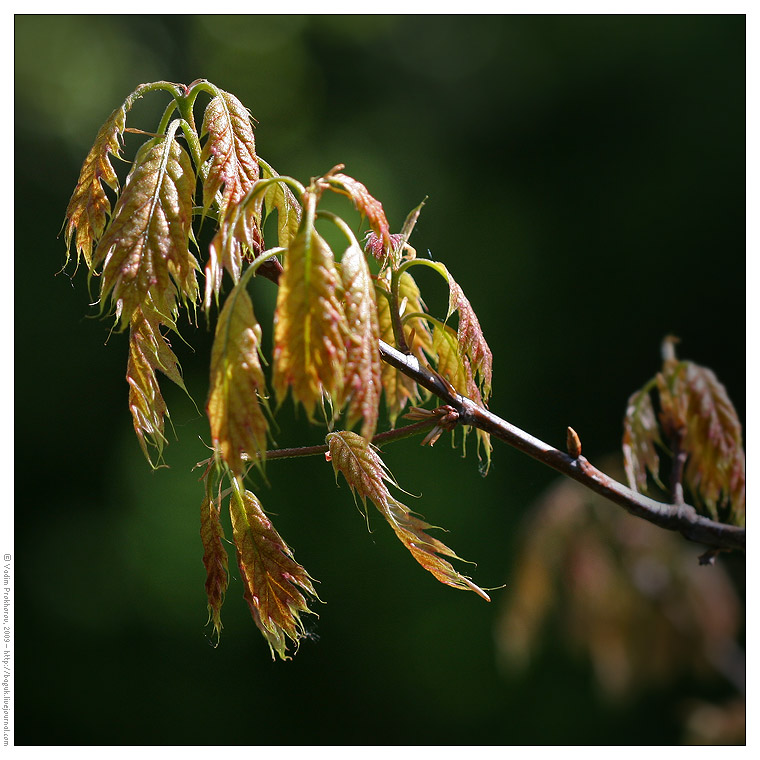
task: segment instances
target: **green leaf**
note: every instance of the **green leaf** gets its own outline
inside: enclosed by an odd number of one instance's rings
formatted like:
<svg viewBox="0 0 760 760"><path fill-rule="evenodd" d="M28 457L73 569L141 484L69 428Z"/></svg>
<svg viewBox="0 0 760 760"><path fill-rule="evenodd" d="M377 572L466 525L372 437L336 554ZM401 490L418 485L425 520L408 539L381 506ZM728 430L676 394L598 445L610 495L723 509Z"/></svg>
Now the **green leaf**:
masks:
<svg viewBox="0 0 760 760"><path fill-rule="evenodd" d="M275 651L281 659L289 659L286 655L287 638L297 645L306 633L299 614L310 612L304 593L317 597L308 573L294 560L292 551L281 538L264 512L254 493L244 489L236 479L230 501L230 511L239 568L245 588L244 597L248 603L254 621L266 639L274 660Z"/></svg>
<svg viewBox="0 0 760 760"><path fill-rule="evenodd" d="M460 560L452 550L438 540L428 535L427 530L433 527L413 514L405 505L393 498L385 483L395 483L374 446L361 436L349 431L329 433L326 439L328 444L330 457L336 477L342 473L355 497L357 493L365 507L367 497L371 500L418 563L442 583L460 589L473 591L489 602L489 596L470 580L458 573L444 557Z"/></svg>
<svg viewBox="0 0 760 760"><path fill-rule="evenodd" d="M277 214L278 242L279 247L287 247L296 235L300 224L302 215L301 208L293 193L287 185L282 182L276 182L268 186L263 198L266 217L275 210ZM259 158L263 178L278 178L280 175Z"/></svg>
<svg viewBox="0 0 760 760"><path fill-rule="evenodd" d="M120 142L125 128L126 116L126 108L122 106L112 113L97 134L95 141L83 164L76 187L69 202L66 213L66 243L69 250L76 229L75 247L77 254L77 264L81 255L92 271L92 249L105 230L107 216L111 210L111 205L103 186L103 182L116 192L119 186L118 178L109 160L109 155L120 157L121 147Z"/></svg>
<svg viewBox="0 0 760 760"><path fill-rule="evenodd" d="M629 399L624 420L623 450L625 470L630 487L640 492L645 492L647 487L647 471L659 482L659 471L660 461L655 445L662 445L652 402L648 387L634 393Z"/></svg>
<svg viewBox="0 0 760 760"><path fill-rule="evenodd" d="M230 292L218 320L211 357L210 386L207 408L213 446L235 475L244 474L246 461L262 462L266 451L268 425L262 406L266 393L265 380L258 354L261 341L261 328L255 318L252 303L245 287L243 280Z"/></svg>
<svg viewBox="0 0 760 760"><path fill-rule="evenodd" d="M199 264L189 250L195 177L189 156L174 138L172 129L168 135L149 140L139 151L115 209L113 218L94 252L93 267L103 263L102 301L110 294L117 305L117 315L123 324L128 322L136 308L150 300L175 312L177 293L185 300L195 301L199 295L195 274Z"/></svg>

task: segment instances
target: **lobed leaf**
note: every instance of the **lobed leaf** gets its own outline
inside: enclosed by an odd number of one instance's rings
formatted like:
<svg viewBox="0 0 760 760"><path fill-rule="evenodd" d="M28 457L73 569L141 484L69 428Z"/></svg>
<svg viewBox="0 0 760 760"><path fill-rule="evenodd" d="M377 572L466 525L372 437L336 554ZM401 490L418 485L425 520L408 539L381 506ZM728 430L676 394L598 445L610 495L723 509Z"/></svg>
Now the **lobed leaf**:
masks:
<svg viewBox="0 0 760 760"><path fill-rule="evenodd" d="M623 451L625 470L630 487L634 490L644 492L647 486L647 471L658 481L660 461L654 444L662 446L651 397L647 385L645 388L636 392L629 398L624 420Z"/></svg>
<svg viewBox="0 0 760 760"><path fill-rule="evenodd" d="M413 514L406 506L392 497L385 483L395 483L374 446L361 436L349 431L329 433L326 438L329 448L330 459L337 479L338 473L342 473L355 497L358 493L366 509L366 498L371 500L418 563L442 583L456 588L473 591L486 600L491 601L486 593L467 578L458 573L444 557L460 559L454 552L440 541L428 535L427 530L433 527Z"/></svg>
<svg viewBox="0 0 760 760"><path fill-rule="evenodd" d="M334 171L322 178L326 187L350 198L358 211L367 218L372 230L382 242L382 256L375 256L381 261L385 261L391 253L393 247L389 230L389 225L382 204L370 194L365 185L350 176ZM343 168L340 166L335 169Z"/></svg>
<svg viewBox="0 0 760 760"><path fill-rule="evenodd" d="M331 249L306 219L288 247L279 286L275 316L273 385L280 401L291 387L294 400L303 404L310 419L323 391L334 400L341 398L344 381L348 327L342 302L341 284Z"/></svg>
<svg viewBox="0 0 760 760"><path fill-rule="evenodd" d="M207 136L201 155L201 162L210 164L203 186L204 209L208 211L217 193L221 192L220 218L228 207L240 201L259 177L259 166L256 155L254 136L250 113L235 96L219 89L219 94L210 101L205 111L202 128L202 136Z"/></svg>
<svg viewBox="0 0 760 760"><path fill-rule="evenodd" d="M111 205L102 183L106 183L115 192L119 186L118 178L109 160L109 155L120 157L121 146L120 141L125 128L126 118L126 109L123 105L112 113L98 132L95 141L84 162L74 191L70 199L66 213L66 243L69 250L76 230L75 245L77 256L77 265L82 255L89 269L92 270L92 251L105 229L107 217L111 210Z"/></svg>
<svg viewBox="0 0 760 760"><path fill-rule="evenodd" d="M275 210L277 214L278 242L279 247L287 247L297 234L301 219L301 207L289 187L282 182L277 182L268 186L263 197L264 209L267 217ZM277 178L281 176L264 162L260 162L263 178Z"/></svg>
<svg viewBox="0 0 760 760"><path fill-rule="evenodd" d="M161 371L184 390L185 386L181 376L177 359L164 336L160 332L160 318L152 312L145 313L138 307L133 313L130 322L129 354L126 378L129 385L129 408L133 418L133 425L141 447L148 461L153 464L148 451L148 444L157 451L160 460L164 442L164 418L168 416L168 410L158 384L156 369Z"/></svg>
<svg viewBox="0 0 760 760"><path fill-rule="evenodd" d="M728 520L734 524L743 525L745 520L745 458L742 440L742 430L738 415L723 386L711 370L688 361L666 360L663 369L657 378L661 407L661 422L665 431L676 430L682 433L680 446L688 455L683 478L699 504L704 506L712 519L720 520L719 511L729 507Z"/></svg>
<svg viewBox="0 0 760 760"><path fill-rule="evenodd" d="M207 415L209 419L213 446L235 475L244 474L246 460L262 461L266 451L268 425L262 406L266 385L258 354L261 341L261 328L255 319L252 303L245 287L245 282L240 282L229 294L218 320L211 357L210 388L207 405Z"/></svg>
<svg viewBox="0 0 760 760"><path fill-rule="evenodd" d="M464 294L461 288L447 271L450 293L447 319L455 311L459 312L457 335L460 354L466 355L471 363L472 369L479 376L479 386L482 392L483 399L487 401L491 393L493 356L485 339L477 317L469 301Z"/></svg>
<svg viewBox="0 0 760 760"><path fill-rule="evenodd" d="M254 621L266 639L274 660L275 651L281 659L287 659L286 652L287 638L297 645L306 633L300 617L301 612L310 612L304 593L317 597L310 576L294 559L291 549L287 546L264 513L260 503L254 494L247 490L243 491L239 483L234 480L230 508L231 519L238 563L245 588L244 597L248 603Z"/></svg>
<svg viewBox="0 0 760 760"><path fill-rule="evenodd" d="M189 157L172 134L149 140L139 151L115 209L113 218L94 253L93 267L103 263L102 300L110 293L117 306L117 314L124 323L128 322L136 308L152 299L157 304L164 304L174 312L177 294L192 301L197 300L198 290L195 272L199 264L188 248L192 217L192 206L195 178Z"/></svg>
<svg viewBox="0 0 760 760"><path fill-rule="evenodd" d="M203 501L201 507L201 526L200 531L203 547L203 561L206 571L205 587L207 596L209 619L213 624L215 633L218 641L222 626L220 614L229 580L228 557L223 541L224 533L220 517L219 501L208 496Z"/></svg>
<svg viewBox="0 0 760 760"><path fill-rule="evenodd" d="M370 441L376 430L380 397L382 391L381 364L378 348L380 334L374 288L369 269L362 250L356 245L351 245L344 254L341 263L341 274L344 293L345 314L348 327L344 389L344 395L349 401L347 423L350 428L358 419L363 419L361 434Z"/></svg>

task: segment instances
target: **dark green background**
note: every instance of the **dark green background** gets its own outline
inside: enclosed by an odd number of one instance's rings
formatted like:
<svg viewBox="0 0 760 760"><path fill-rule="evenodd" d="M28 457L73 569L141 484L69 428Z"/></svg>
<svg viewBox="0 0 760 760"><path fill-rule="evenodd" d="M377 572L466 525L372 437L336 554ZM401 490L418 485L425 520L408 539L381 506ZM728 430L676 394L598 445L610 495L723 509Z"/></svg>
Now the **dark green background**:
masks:
<svg viewBox="0 0 760 760"><path fill-rule="evenodd" d="M440 585L420 569L379 520L369 534L345 487L335 489L331 468L319 460L273 463L261 499L298 559L320 582L320 617L294 661L272 663L234 580L224 608L221 646L209 647L198 522L201 487L190 467L205 455L206 428L183 394L165 388L178 436L166 452L170 468L151 473L135 441L126 404L126 340L92 315L84 270L73 280L59 273L66 251L58 234L79 167L101 123L138 83L160 79L187 83L202 76L237 95L258 118L258 151L279 171L305 181L340 162L382 200L394 230L425 195L430 196L412 242L446 264L468 294L495 355L492 410L543 439L561 446L568 423L578 430L591 460L618 448L627 396L657 370L662 336L680 335L680 354L715 369L743 417L745 400L745 21L743 16L572 16L347 17L17 16L15 29L16 129L15 351L17 627L16 742L22 744L377 744L667 743L679 741L678 698L698 695L693 685L677 685L616 708L598 696L588 664L564 654L562 642L551 638L543 656L519 679L498 671L493 640L498 607L509 599L517 527L553 473L499 444L489 478L480 479L472 452L465 461L442 440L431 452L410 441L388 449L387 462L427 519L448 529L447 543L479 566L471 571L480 585L499 586L492 604ZM203 408L210 336L186 328L184 334L197 353L178 347L191 393ZM166 101L157 95L136 105L130 123L150 130ZM323 434L284 422L281 443L317 442ZM420 275L434 308L445 296L435 279ZM257 282L261 310L271 307L274 288Z"/></svg>

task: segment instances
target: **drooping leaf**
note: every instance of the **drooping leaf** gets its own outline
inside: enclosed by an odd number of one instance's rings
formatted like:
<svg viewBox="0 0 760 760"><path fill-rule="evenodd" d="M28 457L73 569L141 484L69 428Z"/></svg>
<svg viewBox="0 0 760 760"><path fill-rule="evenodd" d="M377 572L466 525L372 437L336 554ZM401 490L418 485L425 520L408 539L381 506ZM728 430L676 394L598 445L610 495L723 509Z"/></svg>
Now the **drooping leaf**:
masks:
<svg viewBox="0 0 760 760"><path fill-rule="evenodd" d="M427 308L421 297L420 289L411 274L407 271L402 273L399 279L398 301L405 332L407 343L413 355L421 362L426 362L426 355L430 356L433 350L432 345L432 334L427 320L419 316L408 316L417 313L427 313Z"/></svg>
<svg viewBox="0 0 760 760"><path fill-rule="evenodd" d="M444 584L461 589L473 591L486 600L491 601L486 593L467 578L458 573L444 557L460 559L454 552L440 541L430 536L427 532L432 526L416 516L404 505L391 495L386 483L394 483L376 448L363 437L349 431L328 433L327 440L331 460L337 480L338 473L342 473L354 496L358 495L366 507L366 498L371 500L418 563Z"/></svg>
<svg viewBox="0 0 760 760"><path fill-rule="evenodd" d="M165 337L161 334L159 318L153 313L146 314L138 307L133 313L130 322L129 354L126 379L129 385L129 406L139 443L148 461L153 464L148 449L148 444L157 451L159 461L165 443L164 430L164 420L169 414L159 386L155 370L161 371L184 390L185 386L180 373L178 362Z"/></svg>
<svg viewBox="0 0 760 760"><path fill-rule="evenodd" d="M376 429L381 391L381 362L378 349L379 329L374 288L369 269L363 253L357 245L351 245L345 252L341 261L341 272L344 294L345 314L348 325L346 369L345 374L344 395L349 399L348 418L349 428L359 419L363 419L361 434L370 441Z"/></svg>
<svg viewBox="0 0 760 760"><path fill-rule="evenodd" d="M220 218L218 229L209 246L209 259L206 266L206 287L204 297L204 308L208 310L211 304L212 294L218 297L221 290L223 270L227 270L236 284L240 278L244 260L251 261L259 255L263 248L263 240L260 227L260 210L254 197L249 200L228 206Z"/></svg>
<svg viewBox="0 0 760 760"><path fill-rule="evenodd" d="M156 304L175 305L177 294L194 302L199 294L194 272L198 267L197 261L189 250L195 177L189 156L170 133L147 142L139 151L115 209L113 218L94 252L93 266L104 264L100 299L105 299L110 292L113 301L117 302L117 312L123 323L127 323L136 308L151 298Z"/></svg>
<svg viewBox="0 0 760 760"><path fill-rule="evenodd" d="M290 243L297 233L302 216L301 209L293 193L288 186L281 182L276 182L268 186L264 194L263 200L266 217L275 210L277 214L278 246L287 248ZM263 178L276 178L280 176L267 164L259 159Z"/></svg>
<svg viewBox="0 0 760 760"><path fill-rule="evenodd" d="M122 106L112 113L98 132L94 143L83 164L77 184L69 202L66 213L66 242L68 250L76 229L75 247L77 255L77 264L81 255L89 269L92 270L92 250L103 233L112 206L103 186L103 182L116 192L119 186L118 178L110 162L109 155L120 157L121 146L120 141L125 128L126 116L126 108Z"/></svg>
<svg viewBox="0 0 760 760"><path fill-rule="evenodd" d="M302 403L310 419L323 391L335 400L340 398L343 386L348 328L341 298L341 282L330 247L314 228L312 215L302 223L297 234L288 247L279 286L275 315L273 384L279 400L283 400L290 386L295 401Z"/></svg>
<svg viewBox="0 0 760 760"><path fill-rule="evenodd" d="M483 400L487 401L491 391L492 377L492 353L484 337L477 317L469 301L464 294L461 288L447 271L450 291L449 304L447 318L455 311L459 312L457 332L457 337L460 353L467 356L471 364L473 372L479 376L479 386L482 393Z"/></svg>
<svg viewBox="0 0 760 760"><path fill-rule="evenodd" d="M254 621L266 639L274 660L275 651L281 659L288 659L286 652L287 638L297 645L306 633L299 614L310 612L304 593L317 597L308 573L294 560L292 551L284 542L264 512L256 496L235 481L230 502L230 512L239 568L244 586L244 597L248 603Z"/></svg>
<svg viewBox="0 0 760 760"><path fill-rule="evenodd" d="M386 260L392 250L392 245L389 227L382 204L370 194L365 185L354 178L334 170L323 177L323 181L328 188L350 198L359 212L367 218L371 228L380 239L383 245L382 256L377 258L382 261ZM340 166L335 169L343 168Z"/></svg>
<svg viewBox="0 0 760 760"><path fill-rule="evenodd" d="M245 287L245 282L241 281L230 293L218 319L212 352L210 375L210 389L207 406L213 445L236 476L244 473L246 460L262 461L266 451L268 425L262 406L266 393L265 380L258 354L261 338L261 328L254 315L252 303Z"/></svg>
<svg viewBox="0 0 760 760"><path fill-rule="evenodd" d="M229 580L228 561L228 555L224 543L224 532L220 517L220 502L208 496L203 500L201 507L201 526L200 531L203 547L203 561L206 571L205 587L207 596L209 619L213 624L214 630L218 641L222 626L220 614Z"/></svg>
<svg viewBox="0 0 760 760"><path fill-rule="evenodd" d="M235 204L244 196L259 177L259 166L256 155L254 136L250 113L234 95L221 90L209 103L204 113L202 136L207 136L201 155L201 163L209 162L208 173L203 185L204 209L210 207L217 193L221 191L220 217L231 204Z"/></svg>
<svg viewBox="0 0 760 760"><path fill-rule="evenodd" d="M630 488L645 493L647 485L647 471L657 480L659 476L660 461L655 445L662 445L651 397L647 386L642 390L635 392L629 399L624 420L623 450L625 469Z"/></svg>
<svg viewBox="0 0 760 760"><path fill-rule="evenodd" d="M713 519L720 519L724 510L730 506L727 519L734 524L743 525L745 518L745 458L742 440L742 428L736 411L723 386L711 370L691 362L666 360L662 371L657 378L661 407L661 420L664 431L678 430L683 434L679 445L688 455L683 479L694 495L698 505L703 505Z"/></svg>

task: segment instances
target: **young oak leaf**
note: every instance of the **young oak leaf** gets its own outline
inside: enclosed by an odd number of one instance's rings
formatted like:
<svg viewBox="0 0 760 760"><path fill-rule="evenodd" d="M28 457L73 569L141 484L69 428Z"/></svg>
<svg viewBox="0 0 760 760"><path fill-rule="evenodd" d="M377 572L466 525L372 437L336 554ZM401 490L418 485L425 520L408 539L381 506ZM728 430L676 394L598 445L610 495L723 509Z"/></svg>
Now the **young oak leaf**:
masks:
<svg viewBox="0 0 760 760"><path fill-rule="evenodd" d="M341 398L346 360L346 339L348 328L341 298L341 284L331 248L305 218L296 237L292 240L285 255L284 270L280 277L275 316L273 385L279 400L283 400L290 386L295 401L302 403L309 417L313 417L314 408L324 392L335 400Z"/></svg>
<svg viewBox="0 0 760 760"><path fill-rule="evenodd" d="M204 209L208 211L217 193L221 191L220 217L229 206L238 202L247 192L259 177L259 166L256 155L254 136L250 113L234 95L221 90L209 103L204 114L202 132L207 138L201 153L201 164L209 162L208 174L203 184Z"/></svg>
<svg viewBox="0 0 760 760"><path fill-rule="evenodd" d="M470 580L458 573L444 557L460 560L454 552L440 541L430 536L426 531L433 527L413 514L406 506L392 497L385 483L395 483L374 446L361 436L349 431L329 433L326 439L336 479L341 472L355 497L357 493L366 509L366 498L371 500L418 563L442 583L460 589L473 591L489 602L489 596Z"/></svg>
<svg viewBox="0 0 760 760"><path fill-rule="evenodd" d="M370 194L365 185L354 178L336 171L344 167L340 165L322 178L322 183L331 190L349 197L360 214L366 217L372 230L382 241L383 246L382 255L376 258L382 261L386 261L392 250L392 243L387 219L382 204Z"/></svg>
<svg viewBox="0 0 760 760"><path fill-rule="evenodd" d="M379 402L382 389L381 376L381 362L378 349L378 343L380 336L374 288L369 269L362 250L355 244L346 250L341 261L341 272L344 294L345 314L348 325L344 394L349 400L347 419L349 428L359 419L363 419L361 434L369 441L374 435L377 423Z"/></svg>
<svg viewBox="0 0 760 760"><path fill-rule="evenodd" d="M461 288L447 270L450 294L447 318L455 311L459 311L459 318L457 332L459 351L468 357L473 371L478 374L480 387L483 398L486 402L491 393L493 356L485 339L477 317L469 301L464 294Z"/></svg>
<svg viewBox="0 0 760 760"><path fill-rule="evenodd" d="M169 414L158 384L156 369L160 371L185 390L177 359L160 330L160 319L152 312L144 313L142 309L138 308L133 312L130 322L129 354L126 378L129 385L129 408L133 418L133 425L141 447L148 461L153 464L148 451L148 443L157 450L160 459L164 442L164 420Z"/></svg>
<svg viewBox="0 0 760 760"><path fill-rule="evenodd" d="M640 492L647 491L647 471L658 480L660 461L655 444L662 446L651 397L648 386L632 394L628 401L624 422L623 451L625 470L630 487Z"/></svg>
<svg viewBox="0 0 760 760"><path fill-rule="evenodd" d="M711 370L689 361L678 361L674 358L665 360L663 370L657 378L661 407L661 423L666 436L676 430L680 438L680 448L688 454L684 475L684 480L700 504L704 506L712 519L719 520L719 513L731 505L727 518L734 524L743 525L745 521L745 458L742 440L742 428L736 411L724 387Z"/></svg>
<svg viewBox="0 0 760 760"><path fill-rule="evenodd" d="M240 282L230 293L219 316L212 350L210 376L210 389L207 404L207 415L209 420L213 447L236 475L244 474L246 460L261 461L265 455L268 425L262 406L266 391L265 380L258 354L261 338L261 328L255 319L252 303L245 287L245 282Z"/></svg>
<svg viewBox="0 0 760 760"><path fill-rule="evenodd" d="M206 589L209 620L213 623L214 631L218 641L222 626L220 613L229 581L228 556L224 543L224 532L221 522L219 504L217 500L207 496L203 501L201 507L201 524L200 533L203 546L203 561L206 571L205 589Z"/></svg>
<svg viewBox="0 0 760 760"><path fill-rule="evenodd" d="M278 246L286 248L297 233L302 216L301 207L289 187L282 182L275 182L268 186L263 197L264 207L266 218L275 210L277 214ZM264 179L276 178L280 176L266 163L259 159L262 175Z"/></svg>
<svg viewBox="0 0 760 760"><path fill-rule="evenodd" d="M119 186L118 178L109 160L109 155L120 157L121 146L120 141L125 128L126 116L126 108L122 106L112 113L98 132L94 143L83 164L77 184L69 202L66 213L66 228L67 260L72 238L76 229L75 247L77 255L77 264L82 255L89 269L92 270L92 250L105 229L107 216L111 210L111 204L103 186L103 182L116 192Z"/></svg>
<svg viewBox="0 0 760 760"><path fill-rule="evenodd" d="M135 309L152 298L154 302L175 304L177 292L184 298L194 302L199 294L195 273L199 264L189 250L195 177L189 156L174 138L172 129L169 134L148 141L139 151L116 206L113 217L94 254L93 267L103 263L103 278L101 288L101 300L109 294L117 304L117 314L124 323L128 322Z"/></svg>
<svg viewBox="0 0 760 760"><path fill-rule="evenodd" d="M248 603L254 621L266 639L274 660L275 651L281 659L286 659L286 637L297 645L306 633L299 614L310 612L304 593L317 597L309 575L294 559L292 551L284 542L264 512L259 501L252 492L243 489L236 479L230 501L230 512L238 563L245 588L244 597Z"/></svg>

